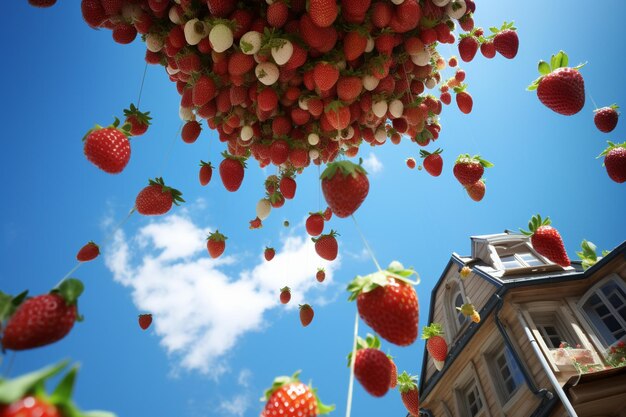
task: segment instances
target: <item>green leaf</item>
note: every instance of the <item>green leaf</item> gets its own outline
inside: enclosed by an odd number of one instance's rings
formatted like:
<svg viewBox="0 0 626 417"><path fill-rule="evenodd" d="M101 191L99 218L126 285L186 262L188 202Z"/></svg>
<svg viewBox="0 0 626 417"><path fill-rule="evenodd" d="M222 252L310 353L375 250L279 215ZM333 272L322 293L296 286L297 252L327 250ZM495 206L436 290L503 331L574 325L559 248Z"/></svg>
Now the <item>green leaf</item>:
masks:
<svg viewBox="0 0 626 417"><path fill-rule="evenodd" d="M45 380L58 373L68 365L68 361L63 361L58 364L49 366L40 370L21 376L12 380L0 380L0 403L5 404L9 404L18 400L34 389L36 385L44 382Z"/></svg>
<svg viewBox="0 0 626 417"><path fill-rule="evenodd" d="M550 69L550 65L546 62L542 60L538 62L538 70L540 74L545 75L549 74L551 72Z"/></svg>
<svg viewBox="0 0 626 417"><path fill-rule="evenodd" d="M61 282L57 288L53 289L53 292L58 292L68 305L75 305L77 300L84 290L84 284L79 280L74 278L70 278Z"/></svg>
<svg viewBox="0 0 626 417"><path fill-rule="evenodd" d="M57 386L52 394L50 398L50 402L54 404L62 404L70 402L72 397L73 389L78 371L78 367L74 366L63 378Z"/></svg>

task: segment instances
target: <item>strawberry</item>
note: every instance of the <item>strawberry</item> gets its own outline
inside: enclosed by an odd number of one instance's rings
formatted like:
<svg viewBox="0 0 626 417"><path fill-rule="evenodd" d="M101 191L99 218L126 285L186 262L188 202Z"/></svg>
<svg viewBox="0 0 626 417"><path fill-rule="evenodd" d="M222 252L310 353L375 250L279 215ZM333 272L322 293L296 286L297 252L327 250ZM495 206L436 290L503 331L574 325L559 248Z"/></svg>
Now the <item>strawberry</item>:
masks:
<svg viewBox="0 0 626 417"><path fill-rule="evenodd" d="M171 208L173 204L179 205L180 202L185 202L182 198L182 194L179 190L166 186L162 178L158 177L153 180L149 179L149 185L142 189L137 195L135 203L135 208L141 215L161 215L167 213Z"/></svg>
<svg viewBox="0 0 626 417"><path fill-rule="evenodd" d="M478 202L482 200L485 194L486 190L485 183L483 179L482 179L474 183L466 186L465 187L466 191L470 198L475 201Z"/></svg>
<svg viewBox="0 0 626 417"><path fill-rule="evenodd" d="M120 121L116 118L115 121L111 126L104 128L97 125L87 133L83 139L84 143L84 153L88 160L105 172L114 174L122 172L130 160L131 150L128 138L130 126L126 125L119 129L117 127Z"/></svg>
<svg viewBox="0 0 626 417"><path fill-rule="evenodd" d="M464 62L468 62L472 61L479 47L479 43L475 36L466 34L460 35L460 40L458 46L459 53L461 58Z"/></svg>
<svg viewBox="0 0 626 417"><path fill-rule="evenodd" d="M356 300L359 314L362 320L385 340L400 346L408 346L416 340L418 329L419 308L417 294L407 277L416 273L412 270L406 270L395 261L387 270L377 272L363 277L359 276L352 281L347 288L350 293L349 301Z"/></svg>
<svg viewBox="0 0 626 417"><path fill-rule="evenodd" d="M206 186L210 181L212 177L213 166L212 166L210 162L208 163L201 160L200 162L199 179L200 183L202 186Z"/></svg>
<svg viewBox="0 0 626 417"><path fill-rule="evenodd" d="M570 266L570 261L567 254L561 237L557 229L550 226L551 222L549 218L542 219L540 214L532 217L528 225L530 231L520 230L525 235L531 237L531 243L533 247L538 253L555 263L564 267Z"/></svg>
<svg viewBox="0 0 626 417"><path fill-rule="evenodd" d="M321 283L322 281L323 283L326 277L326 276L324 268L318 268L317 272L316 273L316 280Z"/></svg>
<svg viewBox="0 0 626 417"><path fill-rule="evenodd" d="M441 325L437 323L431 323L430 327L426 325L423 329L422 339L427 340L426 348L433 360L437 369L441 371L448 353L448 346L446 341L442 336L443 333Z"/></svg>
<svg viewBox="0 0 626 417"><path fill-rule="evenodd" d="M346 61L352 61L360 57L365 52L367 45L368 38L365 34L355 30L354 31L350 31L345 34L343 40L343 50Z"/></svg>
<svg viewBox="0 0 626 417"><path fill-rule="evenodd" d="M323 213L324 220L329 222L332 217L332 209L329 207L327 207Z"/></svg>
<svg viewBox="0 0 626 417"><path fill-rule="evenodd" d="M126 118L124 122L130 124L130 135L135 136L139 136L145 133L151 123L151 117L149 116L150 112L141 112L131 103L128 109L124 109L124 114Z"/></svg>
<svg viewBox="0 0 626 417"><path fill-rule="evenodd" d="M59 409L59 408L42 398L30 395L17 400L6 406L0 406L0 414L3 417L63 417Z"/></svg>
<svg viewBox="0 0 626 417"><path fill-rule="evenodd" d="M257 216L256 218L250 221L249 222L249 229L255 229L262 228L262 222Z"/></svg>
<svg viewBox="0 0 626 417"><path fill-rule="evenodd" d="M491 28L494 46L496 51L506 58L509 59L513 59L517 54L519 46L519 39L516 30L512 22L508 23L506 21L500 29L495 28Z"/></svg>
<svg viewBox="0 0 626 417"><path fill-rule="evenodd" d="M283 175L280 180L279 185L279 189L281 193L285 199L293 199L295 196L297 186L296 182L292 177L287 175Z"/></svg>
<svg viewBox="0 0 626 417"><path fill-rule="evenodd" d="M552 56L550 65L544 61L539 61L538 68L541 75L526 89L530 91L537 90L537 95L540 101L546 106L557 113L564 115L572 115L577 113L583 108L585 101L584 79L578 70L585 64L581 64L576 67L567 67L568 63L568 56L562 51Z"/></svg>
<svg viewBox="0 0 626 417"><path fill-rule="evenodd" d="M237 191L240 187L244 177L245 158L233 156L225 152L223 154L224 160L220 163L219 168L220 177L226 189L231 192Z"/></svg>
<svg viewBox="0 0 626 417"><path fill-rule="evenodd" d="M223 253L225 249L225 240L228 238L217 230L214 232L210 233L207 239L207 249L211 258L216 258L220 257Z"/></svg>
<svg viewBox="0 0 626 417"><path fill-rule="evenodd" d="M377 397L381 397L385 395L389 389L391 376L391 363L388 357L380 349L380 341L378 337L368 334L365 341L361 337L357 337L357 346L356 355L354 361L354 374L357 380L370 395ZM348 366L350 366L352 359L352 351L348 356Z"/></svg>
<svg viewBox="0 0 626 417"><path fill-rule="evenodd" d="M412 416L419 416L420 413L419 408L419 397L418 388L416 383L417 377L409 375L405 370L398 378L398 383L402 401L408 412Z"/></svg>
<svg viewBox="0 0 626 417"><path fill-rule="evenodd" d="M265 391L264 396L262 400L266 401L265 407L261 413L261 417L272 417L276 416L287 417L315 417L326 414L334 410L334 406L328 406L323 404L317 396L316 390L311 387L306 385L299 381L299 371L292 376L281 376L276 378L271 387Z"/></svg>
<svg viewBox="0 0 626 417"><path fill-rule="evenodd" d="M462 113L467 114L471 113L473 105L473 100L470 94L465 91L467 86L464 84L453 88L456 94L456 102L459 109Z"/></svg>
<svg viewBox="0 0 626 417"><path fill-rule="evenodd" d="M303 327L307 327L312 321L314 317L314 311L310 305L309 304L299 305L299 310L300 320Z"/></svg>
<svg viewBox="0 0 626 417"><path fill-rule="evenodd" d="M424 158L423 165L425 170L432 176L436 177L440 175L442 171L443 165L443 160L440 155L443 152L440 148L431 153L424 150L420 150L420 157Z"/></svg>
<svg viewBox="0 0 626 417"><path fill-rule="evenodd" d="M338 69L332 64L327 62L317 62L313 68L313 80L317 88L321 91L327 91L331 89L337 82L340 74Z"/></svg>
<svg viewBox="0 0 626 417"><path fill-rule="evenodd" d="M135 39L137 35L137 30L132 24L124 23L120 22L115 25L112 32L112 36L115 42L122 44L128 44L132 43Z"/></svg>
<svg viewBox="0 0 626 417"><path fill-rule="evenodd" d="M192 101L194 105L200 107L206 104L216 96L217 88L215 82L212 78L206 75L201 75L196 81L192 89Z"/></svg>
<svg viewBox="0 0 626 417"><path fill-rule="evenodd" d="M356 76L341 76L337 83L337 96L340 100L345 102L350 103L357 99L360 95L363 89L363 82L361 78Z"/></svg>
<svg viewBox="0 0 626 417"><path fill-rule="evenodd" d="M329 163L321 175L322 185L322 189L326 202L334 214L341 218L347 217L353 214L360 206L367 196L369 189L369 182L367 178L367 173L361 166L346 160L344 161Z"/></svg>
<svg viewBox="0 0 626 417"><path fill-rule="evenodd" d="M307 233L311 236L316 236L320 235L323 231L324 227L324 218L321 212L315 213L309 213L310 215L306 220L305 225Z"/></svg>
<svg viewBox="0 0 626 417"><path fill-rule="evenodd" d="M271 27L280 28L284 26L287 22L289 15L289 8L285 1L277 1L267 6L267 13L266 18L267 22Z"/></svg>
<svg viewBox="0 0 626 417"><path fill-rule="evenodd" d="M274 258L275 254L275 249L270 247L266 247L264 251L264 256L266 260L266 261L270 261Z"/></svg>
<svg viewBox="0 0 626 417"><path fill-rule="evenodd" d="M480 49L481 52L484 57L490 59L496 56L496 49L493 41L491 40L487 40L481 44Z"/></svg>
<svg viewBox="0 0 626 417"><path fill-rule="evenodd" d="M93 28L100 27L107 18L106 14L100 0L81 0L81 10L83 18L87 24Z"/></svg>
<svg viewBox="0 0 626 417"><path fill-rule="evenodd" d="M270 146L270 158L273 164L280 165L284 163L288 160L289 156L289 145L287 141L280 139L276 139L278 140L274 140Z"/></svg>
<svg viewBox="0 0 626 417"><path fill-rule="evenodd" d="M52 5L56 4L56 0L28 0L28 3L33 6L36 7L44 8L54 6Z"/></svg>
<svg viewBox="0 0 626 417"><path fill-rule="evenodd" d="M341 101L335 100L327 105L324 110L324 116L329 124L335 130L340 131L349 127L351 114L349 106L343 104Z"/></svg>
<svg viewBox="0 0 626 417"><path fill-rule="evenodd" d="M23 350L35 348L47 345L63 339L72 329L75 321L80 320L77 311L77 300L84 290L82 282L76 279L71 278L63 281L48 294L27 298L25 292L14 298L6 296L1 297L3 304L1 312L11 314L6 323L1 342L4 349L17 350Z"/></svg>
<svg viewBox="0 0 626 417"><path fill-rule="evenodd" d="M389 361L390 359L391 368L390 383L390 387L391 389L395 389L397 385L398 374L397 373L397 367L395 363L394 362L392 357L388 355Z"/></svg>
<svg viewBox="0 0 626 417"><path fill-rule="evenodd" d="M186 122L181 131L181 137L185 143L194 143L198 138L202 129L200 123L195 120L190 121Z"/></svg>
<svg viewBox="0 0 626 417"><path fill-rule="evenodd" d="M416 162L414 158L410 157L405 160L406 164L409 169L414 169L416 166Z"/></svg>
<svg viewBox="0 0 626 417"><path fill-rule="evenodd" d="M145 330L149 328L152 322L153 318L152 319L152 314L140 314L138 317L138 321L139 325L142 330Z"/></svg>
<svg viewBox="0 0 626 417"><path fill-rule="evenodd" d="M219 17L223 18L227 17L235 10L236 6L236 0L205 0L208 7L209 13L215 17Z"/></svg>
<svg viewBox="0 0 626 417"><path fill-rule="evenodd" d="M311 238L315 244L315 250L318 255L325 260L332 261L336 259L338 252L338 245L335 237L337 234L335 231L331 230L329 234L324 234L317 238Z"/></svg>
<svg viewBox="0 0 626 417"><path fill-rule="evenodd" d="M460 154L456 161L453 170L453 174L462 185L467 186L474 184L482 178L485 168L493 167L493 164L481 158L477 155L472 157L468 154Z"/></svg>
<svg viewBox="0 0 626 417"><path fill-rule="evenodd" d="M602 108L594 110L594 123L598 129L602 132L607 133L613 131L616 126L618 122L619 114L618 109L619 107L615 104L607 107Z"/></svg>
<svg viewBox="0 0 626 417"><path fill-rule="evenodd" d="M91 240L81 248L77 254L76 258L80 262L85 262L90 261L96 258L100 253L99 246Z"/></svg>
<svg viewBox="0 0 626 417"><path fill-rule="evenodd" d="M626 142L619 144L615 144L609 141L609 146L597 157L605 156L604 165L610 178L617 183L622 183L626 182Z"/></svg>
<svg viewBox="0 0 626 417"><path fill-rule="evenodd" d="M338 6L336 0L309 0L308 12L314 24L321 28L325 28L331 26L336 19L338 14Z"/></svg>
<svg viewBox="0 0 626 417"><path fill-rule="evenodd" d="M291 295L290 288L287 286L286 286L280 289L280 300L282 304L288 304L291 299Z"/></svg>

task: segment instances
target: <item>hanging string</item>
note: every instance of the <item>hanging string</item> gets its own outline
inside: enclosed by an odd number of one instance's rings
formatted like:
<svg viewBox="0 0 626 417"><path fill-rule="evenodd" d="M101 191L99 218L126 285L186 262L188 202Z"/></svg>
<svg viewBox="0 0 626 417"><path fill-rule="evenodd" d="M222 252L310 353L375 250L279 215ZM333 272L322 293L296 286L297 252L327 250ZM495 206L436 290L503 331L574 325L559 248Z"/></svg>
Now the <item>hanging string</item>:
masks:
<svg viewBox="0 0 626 417"><path fill-rule="evenodd" d="M367 241L360 228L354 215L351 215L352 218L354 222L356 228L363 242L366 249L370 256L378 271L382 271L382 269L379 264L374 255Z"/></svg>
<svg viewBox="0 0 626 417"><path fill-rule="evenodd" d="M348 394L347 398L346 413L346 417L350 417L351 413L351 409L353 393L354 379L354 373L355 361L357 350L358 325L359 321L359 316L357 311L355 318L354 330L353 339L353 343L351 359L350 366L350 372Z"/></svg>
<svg viewBox="0 0 626 417"><path fill-rule="evenodd" d="M178 128L176 135L171 139L168 150L165 155L161 167L157 172L159 172L163 173L167 167L168 164L170 159L175 140L180 136L184 122L182 120Z"/></svg>
<svg viewBox="0 0 626 417"><path fill-rule="evenodd" d="M15 351L11 351L6 369L2 373L6 379L7 378L8 378L12 369L14 362L16 354L16 352ZM0 358L4 358L4 356L0 356Z"/></svg>
<svg viewBox="0 0 626 417"><path fill-rule="evenodd" d="M317 166L318 172L317 180L318 182L318 210L321 211L321 170L320 165Z"/></svg>
<svg viewBox="0 0 626 417"><path fill-rule="evenodd" d="M137 104L137 108L139 108L142 94L143 89L147 71L148 63L146 62L144 69L143 75L138 96Z"/></svg>
<svg viewBox="0 0 626 417"><path fill-rule="evenodd" d="M598 107L591 94L592 93L588 93L589 97L591 100L594 106L594 109L597 110L598 108Z"/></svg>

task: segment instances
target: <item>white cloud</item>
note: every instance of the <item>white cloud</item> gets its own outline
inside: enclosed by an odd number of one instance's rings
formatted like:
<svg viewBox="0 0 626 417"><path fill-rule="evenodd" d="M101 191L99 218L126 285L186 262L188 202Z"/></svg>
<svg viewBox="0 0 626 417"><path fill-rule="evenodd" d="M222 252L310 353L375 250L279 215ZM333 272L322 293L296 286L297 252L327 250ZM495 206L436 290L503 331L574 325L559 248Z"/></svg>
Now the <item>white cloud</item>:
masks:
<svg viewBox="0 0 626 417"><path fill-rule="evenodd" d="M363 165L370 175L371 174L375 174L381 172L383 168L383 165L374 153L370 152L370 153L367 158L364 159Z"/></svg>
<svg viewBox="0 0 626 417"><path fill-rule="evenodd" d="M231 416L237 416L242 417L249 407L250 403L249 398L245 395L239 394L228 400L223 400L220 404L219 409L225 414Z"/></svg>
<svg viewBox="0 0 626 417"><path fill-rule="evenodd" d="M279 289L287 284L292 290L292 301L284 308L293 309L307 297L307 291L313 288L324 291L329 285L321 287L314 277L319 266L326 268L328 282L332 282L333 273L339 265L339 259L332 263L324 262L316 255L313 244L308 237L291 235L282 237L282 247L277 247L277 254L271 262L264 261L261 248L256 263L236 274L230 270L243 262L242 257L236 255L224 256L216 260L210 258L206 252L205 237L209 229L198 227L184 213L164 217L141 228L134 238L128 238L121 229L116 232L112 246L106 252L105 262L117 282L131 289L133 300L139 310L151 312L154 318L153 327L162 345L179 363L182 369L195 370L216 378L228 370L226 356L245 333L260 330L269 324L264 317L266 312L281 305L278 296Z"/></svg>
<svg viewBox="0 0 626 417"><path fill-rule="evenodd" d="M239 374L238 379L237 381L239 385L243 387L247 387L249 386L249 382L252 377L252 372L248 369L242 369Z"/></svg>

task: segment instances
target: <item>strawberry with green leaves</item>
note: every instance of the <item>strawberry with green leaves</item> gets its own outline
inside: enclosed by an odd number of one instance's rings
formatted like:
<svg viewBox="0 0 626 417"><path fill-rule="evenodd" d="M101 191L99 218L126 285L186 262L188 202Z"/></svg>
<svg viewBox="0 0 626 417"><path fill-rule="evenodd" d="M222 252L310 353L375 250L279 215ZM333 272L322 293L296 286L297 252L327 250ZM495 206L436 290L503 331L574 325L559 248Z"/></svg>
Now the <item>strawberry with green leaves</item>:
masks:
<svg viewBox="0 0 626 417"><path fill-rule="evenodd" d="M437 370L441 370L443 366L448 353L448 346L446 341L442 336L442 326L437 323L431 323L431 325L423 327L422 339L427 340L426 344L426 348L433 360Z"/></svg>
<svg viewBox="0 0 626 417"><path fill-rule="evenodd" d="M325 260L332 261L336 259L338 252L338 246L336 238L337 234L334 230L331 230L330 233L321 235L317 238L311 238L315 244L315 250L318 255Z"/></svg>
<svg viewBox="0 0 626 417"><path fill-rule="evenodd" d="M225 250L225 242L228 238L217 230L214 232L210 233L207 239L207 249L210 256L215 259L221 256Z"/></svg>
<svg viewBox="0 0 626 417"><path fill-rule="evenodd" d="M357 336L357 346L356 355L354 361L354 374L357 380L369 394L375 397L381 397L385 395L390 388L390 384L392 369L391 362L385 353L380 350L381 345L379 337L368 334L365 340ZM352 351L348 356L348 366L351 366L352 356Z"/></svg>
<svg viewBox="0 0 626 417"><path fill-rule="evenodd" d="M119 120L116 118L113 124L104 128L98 125L87 132L83 139L84 149L84 153L88 160L102 170L108 173L116 174L122 172L129 162L131 154L131 149L129 140L130 132L130 125L126 124L119 128Z"/></svg>
<svg viewBox="0 0 626 417"><path fill-rule="evenodd" d="M355 164L350 161L346 160L345 161L333 162L329 163L321 175L323 196L334 214L341 218L347 217L353 214L361 205L367 196L369 189L369 183L365 169L360 165Z"/></svg>
<svg viewBox="0 0 626 417"><path fill-rule="evenodd" d="M200 162L199 179L200 183L202 186L206 186L210 181L212 177L213 167L211 163L209 161L208 163L201 160Z"/></svg>
<svg viewBox="0 0 626 417"><path fill-rule="evenodd" d="M398 378L398 388L401 394L401 398L404 405L411 416L420 416L419 405L419 396L417 384L417 377L409 375L405 370Z"/></svg>
<svg viewBox="0 0 626 417"><path fill-rule="evenodd" d="M272 417L276 416L287 417L315 417L330 413L336 407L326 405L321 402L312 386L303 384L299 379L299 370L292 376L281 376L276 378L270 388L265 391L262 401L266 402L264 409L261 413L261 417Z"/></svg>
<svg viewBox="0 0 626 417"><path fill-rule="evenodd" d="M330 27L337 18L339 11L338 5L336 0L308 0L308 12L314 24L321 28Z"/></svg>
<svg viewBox="0 0 626 417"><path fill-rule="evenodd" d="M357 300L357 309L362 320L384 339L399 346L409 346L416 340L418 332L419 307L417 294L409 277L417 274L411 269L405 269L399 262L394 262L386 269L363 277L358 276L349 284L347 289L350 293L349 301Z"/></svg>
<svg viewBox="0 0 626 417"><path fill-rule="evenodd" d="M513 59L517 54L519 47L519 39L513 22L504 22L503 26L499 29L495 27L490 28L492 34L488 39L493 39L493 44L497 52L507 59Z"/></svg>
<svg viewBox="0 0 626 417"><path fill-rule="evenodd" d="M609 145L597 158L604 156L604 163L608 176L614 181L618 183L622 183L626 182L626 142L619 144L615 144L609 141Z"/></svg>
<svg viewBox="0 0 626 417"><path fill-rule="evenodd" d="M310 213L305 222L305 227L308 234L313 237L318 236L323 232L324 226L325 221L322 212L316 212L314 213Z"/></svg>
<svg viewBox="0 0 626 417"><path fill-rule="evenodd" d="M461 34L458 46L459 55L464 62L471 62L475 56L479 48L479 44L478 40L475 35L471 33L469 34Z"/></svg>
<svg viewBox="0 0 626 417"><path fill-rule="evenodd" d="M424 169L432 176L436 177L440 175L442 171L443 165L443 160L441 156L442 150L438 149L431 153L424 150L420 150L420 157L424 158L423 165Z"/></svg>
<svg viewBox="0 0 626 417"><path fill-rule="evenodd" d="M468 154L460 154L456 161L453 169L453 173L457 180L464 186L469 186L474 184L482 178L485 168L489 168L495 166L490 162L483 159L478 155L473 156L473 157Z"/></svg>
<svg viewBox="0 0 626 417"><path fill-rule="evenodd" d="M281 176L279 183L279 189L281 193L285 199L293 199L295 196L297 185L292 175L285 174Z"/></svg>
<svg viewBox="0 0 626 417"><path fill-rule="evenodd" d="M538 65L538 69L541 76L534 81L527 89L529 91L537 90L537 95L540 101L547 107L557 113L564 115L572 115L578 113L583 107L585 103L585 94L584 79L578 70L585 64L581 64L575 67L568 67L568 56L563 51L559 51L558 53L552 56L550 64L544 61L540 61Z"/></svg>
<svg viewBox="0 0 626 417"><path fill-rule="evenodd" d="M92 260L98 257L100 253L99 246L91 240L81 248L77 254L76 258L80 262L87 262Z"/></svg>
<svg viewBox="0 0 626 417"><path fill-rule="evenodd" d="M148 329L152 323L153 319L152 314L140 314L138 317L138 323L141 329L144 330Z"/></svg>
<svg viewBox="0 0 626 417"><path fill-rule="evenodd" d="M124 123L130 125L130 134L133 136L139 136L144 134L147 130L151 123L151 117L149 116L150 112L141 112L135 105L131 103L128 109L124 109L124 114L126 118Z"/></svg>
<svg viewBox="0 0 626 417"><path fill-rule="evenodd" d="M149 180L149 185L142 189L137 195L135 203L135 208L137 212L143 215L161 215L166 213L171 209L173 204L177 205L185 201L182 197L182 193L178 190L170 187L165 184L162 176Z"/></svg>
<svg viewBox="0 0 626 417"><path fill-rule="evenodd" d="M540 215L534 215L528 223L529 231L521 230L524 235L530 236L532 246L538 253L555 263L564 267L570 266L570 261L564 247L563 241L557 229L550 226L551 222L548 216L543 220Z"/></svg>
<svg viewBox="0 0 626 417"><path fill-rule="evenodd" d="M323 283L326 277L325 269L323 268L318 268L317 272L316 273L316 280L321 283L322 281Z"/></svg>
<svg viewBox="0 0 626 417"><path fill-rule="evenodd" d="M613 103L613 105L594 110L594 123L600 132L608 133L614 130L618 122L619 116L619 111L618 113L619 106Z"/></svg>
<svg viewBox="0 0 626 417"><path fill-rule="evenodd" d="M237 191L241 186L244 176L246 164L245 163L245 158L234 156L224 152L223 155L224 159L219 166L219 171L222 182L226 189L231 192Z"/></svg>
<svg viewBox="0 0 626 417"><path fill-rule="evenodd" d="M27 298L25 292L14 298L0 292L0 319L8 318L4 330L1 342L4 349L17 350L23 350L35 348L51 344L64 338L72 329L76 320L81 320L77 310L77 301L84 289L83 283L76 279L71 278L63 281L48 294Z"/></svg>
<svg viewBox="0 0 626 417"><path fill-rule="evenodd" d="M471 113L473 106L473 100L470 94L466 91L467 87L466 83L458 86L453 89L456 94L456 102L459 109L462 113L467 114Z"/></svg>

